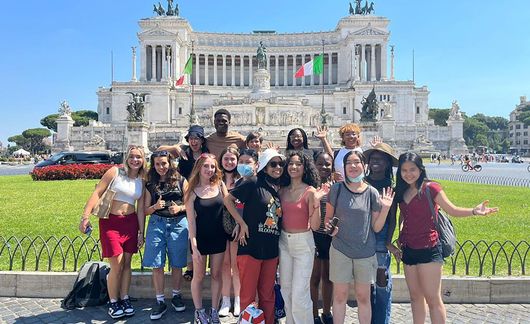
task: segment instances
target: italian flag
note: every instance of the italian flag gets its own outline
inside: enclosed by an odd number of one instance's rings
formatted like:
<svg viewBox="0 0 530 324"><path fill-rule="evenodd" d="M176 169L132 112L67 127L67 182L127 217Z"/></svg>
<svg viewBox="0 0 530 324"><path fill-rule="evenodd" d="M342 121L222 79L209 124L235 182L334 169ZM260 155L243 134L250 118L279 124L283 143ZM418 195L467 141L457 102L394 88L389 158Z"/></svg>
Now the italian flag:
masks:
<svg viewBox="0 0 530 324"><path fill-rule="evenodd" d="M191 54L189 58L190 59L188 59L184 68L183 74L180 77L176 82L175 85L178 86L183 85L184 81L185 75L191 75L193 68L193 62Z"/></svg>
<svg viewBox="0 0 530 324"><path fill-rule="evenodd" d="M306 63L295 73L295 78L299 78L311 75L317 75L322 74L323 70L323 54L316 56L315 55L314 59Z"/></svg>

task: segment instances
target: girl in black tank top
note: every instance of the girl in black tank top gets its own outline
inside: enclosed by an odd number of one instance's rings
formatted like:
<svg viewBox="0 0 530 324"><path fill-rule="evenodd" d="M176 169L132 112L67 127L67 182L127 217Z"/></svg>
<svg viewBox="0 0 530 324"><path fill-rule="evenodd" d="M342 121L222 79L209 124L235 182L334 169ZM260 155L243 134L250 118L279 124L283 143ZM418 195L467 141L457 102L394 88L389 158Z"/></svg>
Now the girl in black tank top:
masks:
<svg viewBox="0 0 530 324"><path fill-rule="evenodd" d="M204 153L197 159L189 179L189 184L185 191L185 203L189 229L189 238L192 251L194 274L192 280L191 288L195 309L195 318L199 320L207 319L206 312L203 307L201 291L202 283L206 270L206 256L210 257L211 279L211 295L212 305L219 306L221 283L221 272L224 253L226 246L226 237L222 225L222 219L223 197L228 193L221 180L221 172L215 158L212 154ZM219 322L219 318L217 308L210 308L210 318L212 322Z"/></svg>

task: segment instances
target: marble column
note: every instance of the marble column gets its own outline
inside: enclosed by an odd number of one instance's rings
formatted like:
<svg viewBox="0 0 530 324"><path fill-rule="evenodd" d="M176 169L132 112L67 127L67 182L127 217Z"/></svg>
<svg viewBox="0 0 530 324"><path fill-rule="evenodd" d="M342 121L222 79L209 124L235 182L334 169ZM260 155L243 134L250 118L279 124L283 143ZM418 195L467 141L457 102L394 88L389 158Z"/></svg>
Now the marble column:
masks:
<svg viewBox="0 0 530 324"><path fill-rule="evenodd" d="M222 75L222 86L226 86L226 54L223 54L222 57L222 70L223 68Z"/></svg>
<svg viewBox="0 0 530 324"><path fill-rule="evenodd" d="M136 82L137 81L136 72L136 47L132 47L132 76L131 80L132 82Z"/></svg>
<svg viewBox="0 0 530 324"><path fill-rule="evenodd" d="M315 75L313 74L311 74L310 81L309 81L311 85L315 85ZM315 58L315 54L311 54L311 60L314 60ZM315 62L312 63L315 64Z"/></svg>
<svg viewBox="0 0 530 324"><path fill-rule="evenodd" d="M195 85L200 85L200 63L200 54L197 52L195 52Z"/></svg>
<svg viewBox="0 0 530 324"><path fill-rule="evenodd" d="M161 69L162 73L161 77L161 81L166 81L167 79L167 66L165 62L166 56L166 47L167 46L163 45L161 47Z"/></svg>
<svg viewBox="0 0 530 324"><path fill-rule="evenodd" d="M375 44L372 43L370 46L371 50L370 75L370 81L376 81L376 76L375 51Z"/></svg>
<svg viewBox="0 0 530 324"><path fill-rule="evenodd" d="M250 55L249 58L249 87L251 87L253 83L253 55Z"/></svg>
<svg viewBox="0 0 530 324"><path fill-rule="evenodd" d="M214 54L214 64L213 77L214 75L213 85L216 86L218 85L218 73L217 68L218 70L217 61L217 54Z"/></svg>
<svg viewBox="0 0 530 324"><path fill-rule="evenodd" d="M284 71L283 86L288 86L288 55L285 55L283 56L284 60Z"/></svg>
<svg viewBox="0 0 530 324"><path fill-rule="evenodd" d="M152 51L151 55L152 57L151 71L152 69L151 76L151 82L156 82L157 78L156 59L156 45L151 45Z"/></svg>
<svg viewBox="0 0 530 324"><path fill-rule="evenodd" d="M141 50L141 64L140 81L145 82L147 78L147 46L143 44L142 43Z"/></svg>
<svg viewBox="0 0 530 324"><path fill-rule="evenodd" d="M386 80L387 78L387 47L385 43L384 43L380 45L381 52L380 50L381 56L380 62L381 66L381 80Z"/></svg>
<svg viewBox="0 0 530 324"><path fill-rule="evenodd" d="M231 65L232 63L231 70L231 86L234 87L235 85L235 55L232 54L231 57Z"/></svg>
<svg viewBox="0 0 530 324"><path fill-rule="evenodd" d="M277 55L275 55L275 85L276 87L279 86L279 56Z"/></svg>
<svg viewBox="0 0 530 324"><path fill-rule="evenodd" d="M244 87L244 55L240 54L239 56L240 58L240 87Z"/></svg>
<svg viewBox="0 0 530 324"><path fill-rule="evenodd" d="M293 54L293 87L296 87L296 78L294 76L296 72L296 54Z"/></svg>
<svg viewBox="0 0 530 324"><path fill-rule="evenodd" d="M361 76L361 81L367 81L366 74L367 76L366 65L366 46L365 44L361 44L360 62L361 68L360 66Z"/></svg>
<svg viewBox="0 0 530 324"><path fill-rule="evenodd" d="M333 60L332 61L333 56L333 52L329 52L328 55L328 85L329 85L333 84L332 80Z"/></svg>
<svg viewBox="0 0 530 324"><path fill-rule="evenodd" d="M209 84L209 67L208 69L209 61L209 54L205 54L205 62L204 66L205 72L205 80L204 84L208 86Z"/></svg>

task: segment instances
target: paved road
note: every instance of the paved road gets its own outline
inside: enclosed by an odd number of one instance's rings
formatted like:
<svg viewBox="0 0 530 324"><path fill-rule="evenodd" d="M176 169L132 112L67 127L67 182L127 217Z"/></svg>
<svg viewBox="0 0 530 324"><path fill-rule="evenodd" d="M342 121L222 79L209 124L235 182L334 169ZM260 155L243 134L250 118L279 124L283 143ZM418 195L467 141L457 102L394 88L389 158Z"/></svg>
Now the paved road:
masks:
<svg viewBox="0 0 530 324"><path fill-rule="evenodd" d="M0 298L0 323L108 323L113 322L106 314L106 308L102 306L69 311L60 309L60 299L10 298ZM530 323L530 304L447 304L448 323L500 323L505 324ZM152 300L142 299L132 304L136 307L136 315L126 320L121 321L117 323L145 323L150 321L149 316ZM169 310L163 318L155 323L192 323L193 314L190 300L186 301L187 311L177 314L173 309ZM410 304L393 304L392 323L412 323ZM346 323L357 323L356 307L348 304ZM222 318L222 323L228 324L237 323L234 317Z"/></svg>

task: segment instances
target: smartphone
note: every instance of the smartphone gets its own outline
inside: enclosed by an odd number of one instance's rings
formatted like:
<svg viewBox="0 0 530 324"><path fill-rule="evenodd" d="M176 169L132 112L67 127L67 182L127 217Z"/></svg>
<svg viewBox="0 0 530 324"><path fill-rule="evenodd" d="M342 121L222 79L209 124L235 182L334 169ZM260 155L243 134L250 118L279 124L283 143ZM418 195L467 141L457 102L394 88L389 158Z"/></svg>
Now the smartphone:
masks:
<svg viewBox="0 0 530 324"><path fill-rule="evenodd" d="M92 231L92 226L87 226L85 232L86 235L90 235Z"/></svg>
<svg viewBox="0 0 530 324"><path fill-rule="evenodd" d="M334 231L339 221L339 218L335 217L333 217L330 221L331 228L328 230L326 230L326 234L331 235Z"/></svg>

